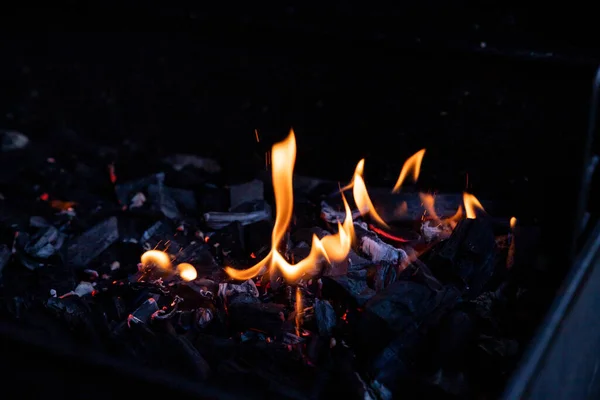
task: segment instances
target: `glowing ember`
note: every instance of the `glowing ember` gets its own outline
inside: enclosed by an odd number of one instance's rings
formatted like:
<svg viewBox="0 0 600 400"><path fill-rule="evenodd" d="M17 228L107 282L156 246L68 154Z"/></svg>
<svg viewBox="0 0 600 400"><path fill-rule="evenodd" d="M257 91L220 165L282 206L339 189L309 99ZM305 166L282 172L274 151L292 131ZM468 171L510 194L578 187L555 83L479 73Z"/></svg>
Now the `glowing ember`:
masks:
<svg viewBox="0 0 600 400"><path fill-rule="evenodd" d="M514 230L514 227L515 229L517 222L517 220L514 216L510 218L510 228Z"/></svg>
<svg viewBox="0 0 600 400"><path fill-rule="evenodd" d="M473 195L465 192L463 195L463 200L467 219L476 219L476 210L485 211L478 199Z"/></svg>
<svg viewBox="0 0 600 400"><path fill-rule="evenodd" d="M195 268L195 267L188 263L180 263L176 268L176 270L180 277L185 281L191 281L197 278L197 272Z"/></svg>
<svg viewBox="0 0 600 400"><path fill-rule="evenodd" d="M252 267L245 270L239 270L229 267L225 268L226 273L235 279L244 280L250 279L260 274L263 269L268 267L271 271L275 268L279 268L287 281L294 281L305 273L312 272L322 259L332 262L339 262L344 260L349 253L354 234L352 217L350 208L343 197L346 215L343 224L338 223L339 233L324 237L321 241L315 234L313 236L311 252L306 258L294 265L287 262L277 249L287 230L292 218L293 202L293 195L292 180L296 154L296 144L293 129L287 138L281 142L275 144L271 152L272 178L275 195L276 213L275 224L272 233L272 239L271 250L265 258Z"/></svg>
<svg viewBox="0 0 600 400"><path fill-rule="evenodd" d="M296 316L295 314L296 334L298 336L300 336L300 327L302 323L303 307L302 295L300 289L296 287L296 299L295 308Z"/></svg>
<svg viewBox="0 0 600 400"><path fill-rule="evenodd" d="M171 262L170 258L168 254L162 251L156 250L150 250L141 255L141 262L144 267L148 267L157 266L162 269L169 269L171 266Z"/></svg>
<svg viewBox="0 0 600 400"><path fill-rule="evenodd" d="M407 159L404 164L401 171L397 181L391 193L397 193L400 191L401 187L409 173L412 172L413 183L417 181L420 173L421 164L425 153L426 149L422 149Z"/></svg>

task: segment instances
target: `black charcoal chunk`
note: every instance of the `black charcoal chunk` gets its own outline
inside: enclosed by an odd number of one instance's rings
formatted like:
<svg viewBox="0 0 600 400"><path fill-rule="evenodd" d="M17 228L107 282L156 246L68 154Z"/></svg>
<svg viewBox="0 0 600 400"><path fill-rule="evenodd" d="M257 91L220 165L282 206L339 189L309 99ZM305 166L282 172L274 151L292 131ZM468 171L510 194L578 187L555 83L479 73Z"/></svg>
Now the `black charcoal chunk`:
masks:
<svg viewBox="0 0 600 400"><path fill-rule="evenodd" d="M32 227L41 228L46 227L51 225L46 219L40 216L31 216L30 219L30 224Z"/></svg>
<svg viewBox="0 0 600 400"><path fill-rule="evenodd" d="M188 190L179 188L165 187L165 188L173 200L174 199L180 209L192 213L197 211L198 207L195 195L191 190Z"/></svg>
<svg viewBox="0 0 600 400"><path fill-rule="evenodd" d="M0 278L2 275L2 271L7 264L9 260L12 253L10 248L8 246L4 245L0 245Z"/></svg>
<svg viewBox="0 0 600 400"><path fill-rule="evenodd" d="M52 226L49 226L42 228L34 235L31 238L24 247L25 252L29 255L36 258L46 259L55 254L57 250L59 250L63 243L65 238L64 234L58 232L58 230ZM25 237L24 235L20 235L20 238Z"/></svg>
<svg viewBox="0 0 600 400"><path fill-rule="evenodd" d="M238 206L244 203L252 202L257 201L264 200L264 185L262 181L256 179L246 183L235 185L230 186L230 210L234 209Z"/></svg>
<svg viewBox="0 0 600 400"><path fill-rule="evenodd" d="M266 332L271 335L279 333L281 331L284 321L284 306L280 304L270 303L262 303L255 297L248 295L238 295L232 299L228 306L228 311L232 328L239 331L243 331L249 329L255 329Z"/></svg>
<svg viewBox="0 0 600 400"><path fill-rule="evenodd" d="M241 204L237 207L235 212L209 212L204 214L204 218L207 225L213 229L220 229L234 222L239 222L242 226L253 224L262 221L271 219L271 208L266 202L262 201ZM241 210L238 213L237 210Z"/></svg>
<svg viewBox="0 0 600 400"><path fill-rule="evenodd" d="M119 233L117 219L116 217L111 217L93 227L76 238L70 241L67 251L67 260L68 264L78 267L82 267L88 264L105 250L119 238Z"/></svg>
<svg viewBox="0 0 600 400"><path fill-rule="evenodd" d="M143 303L130 315L129 319L136 321L134 322L148 323L150 319L155 312L159 310L156 298L150 297Z"/></svg>
<svg viewBox="0 0 600 400"><path fill-rule="evenodd" d="M385 262L397 265L404 263L409 259L405 251L382 241L377 235L377 234L369 230L366 224L362 223L354 223L354 228L357 239L358 239L360 251L368 257L373 263Z"/></svg>
<svg viewBox="0 0 600 400"><path fill-rule="evenodd" d="M366 278L358 278L350 276L331 276L327 279L330 279L342 288L351 298L355 300L358 306L364 305L369 299L375 295L375 291L367 286Z"/></svg>
<svg viewBox="0 0 600 400"><path fill-rule="evenodd" d="M29 140L27 136L19 132L15 131L10 131L0 130L0 138L1 150L4 152L22 149L29 144Z"/></svg>
<svg viewBox="0 0 600 400"><path fill-rule="evenodd" d="M171 196L168 190L164 185L162 181L160 181L156 184L148 185L148 194L153 208L158 211L162 212L165 217L172 219L178 219L182 217L175 201Z"/></svg>
<svg viewBox="0 0 600 400"><path fill-rule="evenodd" d="M491 225L484 219L462 219L454 230L449 239L438 244L424 260L438 279L445 283L451 283L463 291L465 296L470 299L477 297L493 274L497 252L495 237Z"/></svg>
<svg viewBox="0 0 600 400"><path fill-rule="evenodd" d="M115 189L117 197L120 203L124 205L128 205L132 197L137 193L146 191L150 185L155 185L160 183L164 183L165 175L164 173L158 173L138 180L116 185Z"/></svg>
<svg viewBox="0 0 600 400"><path fill-rule="evenodd" d="M210 251L210 245L200 241L198 242L193 242L176 253L176 264L185 262L191 264L196 268L199 277L212 275L213 272L219 268L219 267L212 255Z"/></svg>
<svg viewBox="0 0 600 400"><path fill-rule="evenodd" d="M329 302L325 300L316 299L314 307L315 307L315 316L317 323L318 330L320 335L325 336L331 335L332 331L335 327L337 323L337 317L333 308Z"/></svg>

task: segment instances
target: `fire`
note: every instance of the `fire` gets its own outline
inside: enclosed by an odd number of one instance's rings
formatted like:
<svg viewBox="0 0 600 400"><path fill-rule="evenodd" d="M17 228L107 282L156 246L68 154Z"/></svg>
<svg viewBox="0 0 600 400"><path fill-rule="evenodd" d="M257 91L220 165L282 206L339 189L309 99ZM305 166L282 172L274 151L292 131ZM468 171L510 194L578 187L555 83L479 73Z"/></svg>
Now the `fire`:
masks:
<svg viewBox="0 0 600 400"><path fill-rule="evenodd" d="M483 207L477 198L473 195L465 192L463 195L463 200L467 219L476 219L476 210L485 211Z"/></svg>
<svg viewBox="0 0 600 400"><path fill-rule="evenodd" d="M426 193L419 193L420 198L423 206L428 214L435 223L442 224L449 226L453 229L457 224L459 220L463 218L463 208L460 204L455 214L448 218L442 220L437 214L435 210L435 198L433 195Z"/></svg>
<svg viewBox="0 0 600 400"><path fill-rule="evenodd" d="M145 267L157 266L162 269L169 269L171 266L171 262L170 258L168 254L162 251L158 250L150 250L141 255L141 264Z"/></svg>
<svg viewBox="0 0 600 400"><path fill-rule="evenodd" d="M353 196L356 204L361 215L369 214L370 217L378 224L387 228L389 228L387 224L383 220L376 211L374 206L369 196L363 177L364 164L365 160L361 159L358 163L351 183L347 187L353 187Z"/></svg>
<svg viewBox="0 0 600 400"><path fill-rule="evenodd" d="M420 173L421 164L425 153L426 149L422 149L417 152L406 160L403 166L397 181L391 193L397 193L400 191L401 187L409 173L412 172L413 183L417 181Z"/></svg>
<svg viewBox="0 0 600 400"><path fill-rule="evenodd" d="M338 223L339 230L337 234L329 235L320 240L313 234L311 251L309 255L297 264L290 264L277 249L284 236L291 222L293 207L293 193L292 180L296 154L296 143L294 133L292 129L287 138L273 146L271 154L272 178L275 196L276 214L275 224L272 233L272 239L271 250L265 258L255 265L245 270L239 270L229 267L225 268L226 273L234 279L243 280L251 279L261 273L264 268L268 267L272 271L275 267L279 269L288 281L294 281L307 272L311 272L322 259L332 262L339 262L344 260L349 252L354 234L352 216L349 206L343 196L346 217L343 223Z"/></svg>
<svg viewBox="0 0 600 400"><path fill-rule="evenodd" d="M304 311L303 304L302 295L300 290L297 286L296 291L296 299L295 308L296 316L295 314L296 334L298 336L300 336L300 329L302 322L302 316Z"/></svg>
<svg viewBox="0 0 600 400"><path fill-rule="evenodd" d="M510 226L510 227L513 231L514 229L515 228L517 223L517 219L513 216L514 217L511 217L509 222Z"/></svg>
<svg viewBox="0 0 600 400"><path fill-rule="evenodd" d="M197 272L195 268L191 264L187 263L181 263L177 266L176 270L179 275L183 280L188 282L193 280L197 278Z"/></svg>

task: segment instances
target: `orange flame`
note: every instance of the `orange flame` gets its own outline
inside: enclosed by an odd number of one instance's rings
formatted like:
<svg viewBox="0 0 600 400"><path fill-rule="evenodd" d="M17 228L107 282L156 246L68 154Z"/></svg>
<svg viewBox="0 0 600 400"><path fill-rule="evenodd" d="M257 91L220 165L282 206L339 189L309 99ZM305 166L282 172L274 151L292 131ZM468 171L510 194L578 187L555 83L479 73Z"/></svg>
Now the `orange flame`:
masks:
<svg viewBox="0 0 600 400"><path fill-rule="evenodd" d="M420 198L424 208L431 217L434 222L437 223L447 225L453 229L457 225L458 221L463 218L463 209L462 205L459 205L456 213L452 216L442 220L437 214L435 210L435 198L433 195L426 193L419 193Z"/></svg>
<svg viewBox="0 0 600 400"><path fill-rule="evenodd" d="M466 213L467 219L475 219L477 214L476 211L478 210L485 211L478 199L473 195L465 192L463 195L463 200Z"/></svg>
<svg viewBox="0 0 600 400"><path fill-rule="evenodd" d="M510 223L509 221L510 227L513 231L514 229L515 228L517 223L517 220L514 216L510 218Z"/></svg>
<svg viewBox="0 0 600 400"><path fill-rule="evenodd" d="M275 196L276 212L275 224L272 233L272 239L271 250L265 258L255 265L245 270L239 270L229 267L225 267L225 272L234 279L247 280L259 275L263 269L268 266L271 271L275 268L279 268L284 276L289 281L294 281L304 274L312 271L322 259L332 262L341 262L346 258L350 250L354 233L352 215L349 207L344 196L343 198L346 216L343 223L338 223L339 230L337 234L329 235L320 240L314 234L310 253L306 258L294 265L287 262L277 249L284 236L291 221L293 208L293 189L292 182L296 153L296 143L294 133L292 129L287 138L272 147L272 178Z"/></svg>
<svg viewBox="0 0 600 400"><path fill-rule="evenodd" d="M387 228L389 228L388 226L376 211L374 206L369 196L363 177L364 164L365 160L361 158L356 167L352 182L347 187L353 187L353 196L356 204L361 215L369 214L370 217L378 224Z"/></svg>
<svg viewBox="0 0 600 400"><path fill-rule="evenodd" d="M184 281L188 282L193 280L197 278L197 272L195 268L191 264L187 263L181 263L177 266L176 270L179 275Z"/></svg>
<svg viewBox="0 0 600 400"><path fill-rule="evenodd" d="M422 149L417 152L406 160L403 166L397 181L391 193L397 193L400 191L401 187L409 173L412 172L412 178L415 183L418 179L420 172L421 165L426 149Z"/></svg>
<svg viewBox="0 0 600 400"><path fill-rule="evenodd" d="M300 290L297 286L296 291L296 299L295 308L296 316L295 314L296 334L298 336L300 336L300 329L302 322L302 316L304 311L302 295Z"/></svg>
<svg viewBox="0 0 600 400"><path fill-rule="evenodd" d="M169 269L171 266L171 262L170 258L168 254L162 251L156 250L150 250L141 255L141 264L145 267L157 266L162 269Z"/></svg>

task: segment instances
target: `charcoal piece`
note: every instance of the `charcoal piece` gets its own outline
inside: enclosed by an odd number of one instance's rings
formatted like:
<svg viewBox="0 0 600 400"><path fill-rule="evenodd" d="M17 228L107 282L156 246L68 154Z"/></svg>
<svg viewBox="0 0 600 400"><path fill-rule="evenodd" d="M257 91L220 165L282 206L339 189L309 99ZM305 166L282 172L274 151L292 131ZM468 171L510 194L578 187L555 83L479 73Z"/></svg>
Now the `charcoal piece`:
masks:
<svg viewBox="0 0 600 400"><path fill-rule="evenodd" d="M462 290L467 298L472 299L479 295L488 281L493 275L497 250L495 238L490 224L484 219L461 219L448 240L442 242L433 248L431 253L422 260L429 266L436 277L444 283L450 283Z"/></svg>
<svg viewBox="0 0 600 400"><path fill-rule="evenodd" d="M197 271L198 277L211 276L213 272L219 268L210 251L211 246L203 242L193 242L179 251L178 251L176 255L175 263L188 263L193 265Z"/></svg>
<svg viewBox="0 0 600 400"><path fill-rule="evenodd" d="M139 240L143 243L144 242L150 241L151 238L158 234L162 231L168 231L169 235L173 232L161 221L157 221L145 231L144 232Z"/></svg>
<svg viewBox="0 0 600 400"><path fill-rule="evenodd" d="M143 303L128 317L128 321L130 320L134 320L139 323L148 323L151 317L155 312L159 310L156 298L150 297Z"/></svg>
<svg viewBox="0 0 600 400"><path fill-rule="evenodd" d="M219 212L227 212L229 209L229 191L225 188L221 188L211 184L205 184L200 189L198 194L199 208L204 211Z"/></svg>
<svg viewBox="0 0 600 400"><path fill-rule="evenodd" d="M31 256L36 258L47 259L58 251L64 242L64 234L59 233L57 229L52 226L48 226L40 229L36 234L32 236L24 247L24 251ZM24 235L20 235L19 239L27 237Z"/></svg>
<svg viewBox="0 0 600 400"><path fill-rule="evenodd" d="M350 276L331 276L326 279L330 279L338 285L356 302L358 306L362 306L371 298L375 295L375 291L367 285L366 279L360 279L354 278Z"/></svg>
<svg viewBox="0 0 600 400"><path fill-rule="evenodd" d="M64 298L50 297L46 302L45 307L56 316L64 321L70 329L82 335L87 340L98 343L100 340L98 336L100 332L98 322L94 319L92 310L86 301L78 296L69 296Z"/></svg>
<svg viewBox="0 0 600 400"><path fill-rule="evenodd" d="M239 222L235 222L229 224L222 228L211 237L209 241L215 251L217 256L227 255L231 255L232 258L237 259L246 255L244 239L244 226Z"/></svg>
<svg viewBox="0 0 600 400"><path fill-rule="evenodd" d="M321 218L329 223L335 223L342 222L346 219L346 214L342 206L339 211L337 210L324 201L321 201ZM353 220L360 217L360 210L352 210L352 216Z"/></svg>
<svg viewBox="0 0 600 400"><path fill-rule="evenodd" d="M30 219L30 224L32 227L41 228L47 227L51 225L46 219L40 216L31 216Z"/></svg>
<svg viewBox="0 0 600 400"><path fill-rule="evenodd" d="M2 271L6 265L7 265L9 260L12 253L10 248L8 246L4 245L0 245L0 278L2 275Z"/></svg>
<svg viewBox="0 0 600 400"><path fill-rule="evenodd" d="M142 236L142 243L145 249L158 249L163 250L172 255L177 255L182 249L182 247L175 238L176 231L172 224L167 219L156 223L146 230Z"/></svg>
<svg viewBox="0 0 600 400"><path fill-rule="evenodd" d="M261 221L244 226L244 239L246 251L250 253L254 253L257 258L259 258L270 250L270 246L272 229L272 223L269 221Z"/></svg>
<svg viewBox="0 0 600 400"><path fill-rule="evenodd" d="M220 229L234 222L238 222L244 225L252 224L261 221L271 219L271 210L267 203L262 202L263 208L246 212L209 212L204 214L204 220L209 227L213 229Z"/></svg>
<svg viewBox="0 0 600 400"><path fill-rule="evenodd" d="M164 188L170 196L177 204L179 208L188 212L192 213L197 211L198 207L195 195L193 191L179 188L165 187Z"/></svg>
<svg viewBox="0 0 600 400"><path fill-rule="evenodd" d="M182 217L175 201L171 196L169 192L164 185L162 181L160 181L156 184L152 184L148 186L148 193L152 206L152 208L163 213L167 218L172 219L178 219Z"/></svg>
<svg viewBox="0 0 600 400"><path fill-rule="evenodd" d="M195 347L185 337L171 334L166 336L167 348L168 349L166 353L171 362L169 364L176 366L179 371L189 377L195 380L203 381L207 379L210 373L210 366Z"/></svg>
<svg viewBox="0 0 600 400"><path fill-rule="evenodd" d="M27 136L21 133L16 131L12 131L0 130L0 149L4 152L12 151L22 149L28 145L30 141Z"/></svg>
<svg viewBox="0 0 600 400"><path fill-rule="evenodd" d="M285 318L284 312L285 308L284 305L272 303L262 303L253 296L243 295L238 295L232 299L227 308L229 314L231 327L238 331L244 331L248 329L255 329L266 332L270 335L275 335L281 331Z"/></svg>
<svg viewBox="0 0 600 400"><path fill-rule="evenodd" d="M259 297L259 292L254 281L250 279L240 284L226 283L219 283L217 295L225 299L230 299L240 294L245 294L255 298Z"/></svg>
<svg viewBox="0 0 600 400"><path fill-rule="evenodd" d="M191 154L174 154L167 157L165 157L162 161L167 164L171 165L174 170L180 171L189 166L195 168L211 173L218 173L221 169L220 165L216 161L209 158L199 156Z"/></svg>
<svg viewBox="0 0 600 400"><path fill-rule="evenodd" d="M369 271L370 279L369 278L370 285L376 292L380 292L392 283L396 281L398 277L397 267L391 264L387 263L381 263L372 267Z"/></svg>
<svg viewBox="0 0 600 400"><path fill-rule="evenodd" d="M382 241L377 235L377 234L369 230L366 224L362 223L354 223L354 230L359 243L359 249L364 254L374 263L385 262L398 265L398 264L407 263L408 257L405 251L397 248Z"/></svg>
<svg viewBox="0 0 600 400"><path fill-rule="evenodd" d="M115 191L119 202L124 205L128 205L132 197L137 193L146 191L150 185L156 185L164 182L165 177L165 173L158 173L153 175L133 181L120 184L115 186Z"/></svg>
<svg viewBox="0 0 600 400"><path fill-rule="evenodd" d="M70 241L67 250L67 264L78 267L84 267L106 249L119 238L119 233L117 219L116 217L112 217L98 224L76 238Z"/></svg>
<svg viewBox="0 0 600 400"><path fill-rule="evenodd" d="M264 185L262 181L255 179L255 180L245 183L237 185L232 185L229 187L230 191L230 210L234 209L241 204L246 203L253 202L259 200L264 200Z"/></svg>
<svg viewBox="0 0 600 400"><path fill-rule="evenodd" d="M332 331L335 327L337 323L337 317L333 308L329 302L325 300L316 299L314 307L318 330L320 335L325 336L331 335Z"/></svg>

